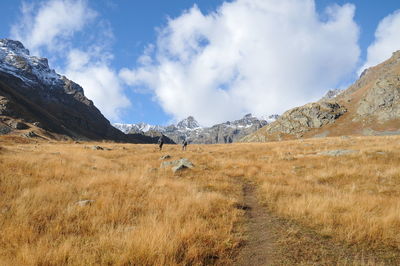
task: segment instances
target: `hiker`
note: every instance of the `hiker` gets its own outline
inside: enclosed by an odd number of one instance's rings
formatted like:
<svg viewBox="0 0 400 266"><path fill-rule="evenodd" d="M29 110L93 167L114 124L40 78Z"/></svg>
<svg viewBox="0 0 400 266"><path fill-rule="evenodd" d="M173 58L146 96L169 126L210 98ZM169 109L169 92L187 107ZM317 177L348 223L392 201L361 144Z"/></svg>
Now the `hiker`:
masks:
<svg viewBox="0 0 400 266"><path fill-rule="evenodd" d="M187 144L188 144L187 139L184 139L182 142L182 151L185 150L186 150Z"/></svg>
<svg viewBox="0 0 400 266"><path fill-rule="evenodd" d="M164 138L162 134L158 140L159 149L161 152L164 142Z"/></svg>

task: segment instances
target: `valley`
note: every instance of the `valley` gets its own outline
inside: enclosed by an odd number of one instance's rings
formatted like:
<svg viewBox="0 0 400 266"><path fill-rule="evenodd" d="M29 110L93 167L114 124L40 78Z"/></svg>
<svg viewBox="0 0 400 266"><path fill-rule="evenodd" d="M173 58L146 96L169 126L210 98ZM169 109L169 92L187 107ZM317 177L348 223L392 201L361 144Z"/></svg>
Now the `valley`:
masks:
<svg viewBox="0 0 400 266"><path fill-rule="evenodd" d="M4 21L0 26L0 266L107 265L133 266L172 265L182 266L215 265L253 266L266 265L400 265L400 37L400 10L397 1L318 1L312 0L152 1L16 0L0 2L0 13Z"/></svg>
<svg viewBox="0 0 400 266"><path fill-rule="evenodd" d="M0 239L0 260L2 265L91 265L95 264L136 265L200 265L205 264L228 265L244 265L249 261L260 261L268 265L296 264L341 265L394 265L400 262L399 222L400 136L337 137L262 143L242 143L227 145L189 145L187 151L182 151L179 145L165 145L161 153L155 144L121 144L110 142L78 142L70 141L56 142L10 136L0 136L0 194L0 204L2 232ZM160 167L163 162L176 160L186 157L195 167L174 172L168 167ZM172 156L163 160L159 158L165 155Z"/></svg>

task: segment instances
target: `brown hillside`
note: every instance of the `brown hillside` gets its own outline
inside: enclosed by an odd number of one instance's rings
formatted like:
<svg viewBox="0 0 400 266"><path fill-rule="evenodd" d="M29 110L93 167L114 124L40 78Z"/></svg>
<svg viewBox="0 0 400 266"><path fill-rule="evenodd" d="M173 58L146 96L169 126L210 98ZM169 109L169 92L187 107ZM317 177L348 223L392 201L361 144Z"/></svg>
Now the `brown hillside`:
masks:
<svg viewBox="0 0 400 266"><path fill-rule="evenodd" d="M294 108L286 112L276 121L262 128L256 132L242 139L242 141L247 142L269 141L286 139L319 137L353 135L395 135L400 134L400 51L396 51L390 59L374 67L365 70L357 81L345 91L333 99L321 101Z"/></svg>

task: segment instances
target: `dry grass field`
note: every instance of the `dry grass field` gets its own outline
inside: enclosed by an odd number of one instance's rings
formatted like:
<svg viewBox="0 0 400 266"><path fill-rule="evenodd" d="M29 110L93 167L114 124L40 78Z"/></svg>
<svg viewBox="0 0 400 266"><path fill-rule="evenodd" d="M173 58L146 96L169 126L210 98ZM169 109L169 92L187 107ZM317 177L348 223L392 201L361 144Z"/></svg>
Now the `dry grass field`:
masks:
<svg viewBox="0 0 400 266"><path fill-rule="evenodd" d="M166 145L162 153L153 145L102 143L47 142L10 137L0 137L0 265L201 265L208 264L229 265L234 264L248 238L246 229L251 219L246 213L246 187L253 186L255 195L269 217L263 227L271 230L272 239L271 264L359 265L400 264L400 142L400 137L355 137L314 139L266 143L219 145L189 145L187 152L181 152L179 145ZM170 154L172 160L184 157L193 162L194 168L175 173L168 168L160 168L160 156ZM352 153L335 156L320 154L321 152L341 149L352 150ZM92 150L95 144L112 150ZM82 200L93 200L88 204L78 204Z"/></svg>

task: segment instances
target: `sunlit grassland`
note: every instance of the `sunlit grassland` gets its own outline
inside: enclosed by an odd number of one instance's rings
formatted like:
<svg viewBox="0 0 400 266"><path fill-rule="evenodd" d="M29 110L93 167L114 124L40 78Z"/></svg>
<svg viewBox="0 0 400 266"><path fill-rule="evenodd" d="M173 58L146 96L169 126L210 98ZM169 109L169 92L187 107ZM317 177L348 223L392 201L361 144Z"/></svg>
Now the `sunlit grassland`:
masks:
<svg viewBox="0 0 400 266"><path fill-rule="evenodd" d="M243 183L250 182L255 185L258 197L273 213L298 222L338 241L375 247L388 246L400 248L400 212L400 137L363 137L314 139L268 143L217 145L189 145L188 151L182 152L177 145L165 145L163 153L154 145L102 143L71 143L27 142L2 137L0 141L0 263L7 265L93 265L97 264L144 265L231 264L244 238L244 211L236 207L243 203ZM171 160L185 157L192 161L195 167L175 174L168 168L160 169L160 155L171 154ZM318 154L324 150L351 149L357 152L335 157ZM107 147L112 150L91 150L92 145ZM94 200L84 207L76 203L81 200Z"/></svg>
<svg viewBox="0 0 400 266"><path fill-rule="evenodd" d="M94 144L84 145L63 143L59 144L39 143L41 144L2 145L0 156L1 171L0 176L0 207L1 212L0 261L7 265L15 264L22 265L38 264L43 265L79 264L83 265L106 264L163 265L172 264L201 264L210 263L216 259L228 264L239 239L236 225L242 212L233 207L241 194L240 184L235 180L226 178L207 154L198 157L193 153L188 152L185 156L192 158L197 167L182 174L174 174L168 169L159 169L161 153L157 151L153 145L131 145L99 144L105 147L110 147L112 151L100 151L89 149ZM170 155L179 156L178 147L166 146ZM84 207L76 203L80 200L95 200Z"/></svg>

